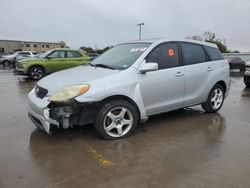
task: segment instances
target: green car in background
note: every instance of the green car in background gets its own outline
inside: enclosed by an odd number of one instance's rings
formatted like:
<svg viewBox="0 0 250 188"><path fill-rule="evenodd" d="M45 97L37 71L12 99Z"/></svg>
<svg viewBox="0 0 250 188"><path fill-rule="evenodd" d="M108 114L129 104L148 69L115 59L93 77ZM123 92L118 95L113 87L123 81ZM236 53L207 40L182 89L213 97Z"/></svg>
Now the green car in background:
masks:
<svg viewBox="0 0 250 188"><path fill-rule="evenodd" d="M45 75L51 73L61 70L78 66L88 63L91 59L85 52L79 49L80 50L75 50L64 48L66 49L56 49L48 51L35 58L30 58L17 61L16 64L14 72L15 75L25 75L32 79L36 79L37 80L41 78Z"/></svg>

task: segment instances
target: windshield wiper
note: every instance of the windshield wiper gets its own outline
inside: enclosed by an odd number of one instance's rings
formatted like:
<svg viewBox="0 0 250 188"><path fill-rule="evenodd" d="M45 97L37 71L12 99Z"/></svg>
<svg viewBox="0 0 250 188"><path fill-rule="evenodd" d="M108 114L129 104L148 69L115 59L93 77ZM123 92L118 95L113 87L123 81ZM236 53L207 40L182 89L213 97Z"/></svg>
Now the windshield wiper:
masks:
<svg viewBox="0 0 250 188"><path fill-rule="evenodd" d="M109 69L115 70L116 69L108 65L102 64L93 64L89 63L89 65L96 67L108 68Z"/></svg>

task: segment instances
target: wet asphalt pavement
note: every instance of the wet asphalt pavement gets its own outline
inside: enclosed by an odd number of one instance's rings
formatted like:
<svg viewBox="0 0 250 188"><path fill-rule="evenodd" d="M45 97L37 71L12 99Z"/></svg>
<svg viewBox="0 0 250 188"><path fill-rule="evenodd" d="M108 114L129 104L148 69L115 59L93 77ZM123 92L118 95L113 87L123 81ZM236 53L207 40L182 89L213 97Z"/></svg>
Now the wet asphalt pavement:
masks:
<svg viewBox="0 0 250 188"><path fill-rule="evenodd" d="M0 70L0 187L112 187L195 187L250 187L250 89L246 89L240 76L233 72L231 92L219 113L211 114L204 113L199 106L152 117L145 123L141 125L133 136L125 139L114 141L101 140L96 134L93 127L89 126L56 132L52 137L36 129L27 116L26 105L26 96L36 82L14 77L11 70Z"/></svg>

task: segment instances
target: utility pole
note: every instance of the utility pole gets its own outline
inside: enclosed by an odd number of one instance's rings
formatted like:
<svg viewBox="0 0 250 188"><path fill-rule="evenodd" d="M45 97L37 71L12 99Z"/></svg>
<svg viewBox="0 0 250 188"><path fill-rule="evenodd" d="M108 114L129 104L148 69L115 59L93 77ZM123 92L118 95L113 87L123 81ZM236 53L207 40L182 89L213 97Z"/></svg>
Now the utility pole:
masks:
<svg viewBox="0 0 250 188"><path fill-rule="evenodd" d="M141 27L142 25L143 27L144 23L140 23L135 26L139 26L139 40L141 40Z"/></svg>

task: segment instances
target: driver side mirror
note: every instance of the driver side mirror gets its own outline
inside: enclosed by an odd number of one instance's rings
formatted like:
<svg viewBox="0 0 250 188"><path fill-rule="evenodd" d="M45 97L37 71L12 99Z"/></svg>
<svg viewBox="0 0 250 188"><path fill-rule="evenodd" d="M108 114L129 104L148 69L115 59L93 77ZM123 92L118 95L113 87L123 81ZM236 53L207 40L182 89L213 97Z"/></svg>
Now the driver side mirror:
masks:
<svg viewBox="0 0 250 188"><path fill-rule="evenodd" d="M48 56L47 59L49 60L53 58L53 57Z"/></svg>
<svg viewBox="0 0 250 188"><path fill-rule="evenodd" d="M158 70L158 64L153 62L148 62L150 63L146 63L142 65L139 69L140 74L141 73L144 73Z"/></svg>

